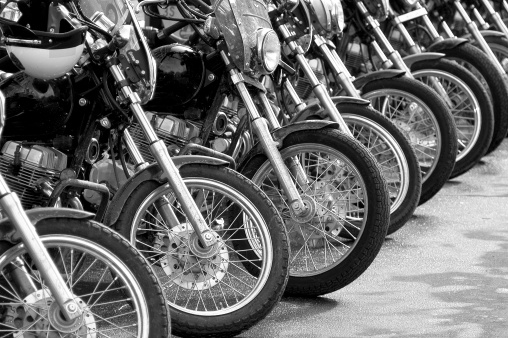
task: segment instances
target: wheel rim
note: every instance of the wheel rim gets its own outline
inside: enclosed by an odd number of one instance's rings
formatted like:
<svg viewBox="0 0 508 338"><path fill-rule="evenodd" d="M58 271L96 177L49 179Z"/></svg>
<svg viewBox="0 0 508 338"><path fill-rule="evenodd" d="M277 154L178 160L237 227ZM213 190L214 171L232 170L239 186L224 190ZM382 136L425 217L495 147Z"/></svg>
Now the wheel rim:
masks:
<svg viewBox="0 0 508 338"><path fill-rule="evenodd" d="M273 259L273 246L267 226L257 208L243 194L221 182L200 178L184 178L185 182L217 239L217 245L212 253L198 257L193 252L195 235L181 207L175 202L175 198L168 185L160 186L147 196L136 212L130 237L137 248L148 260L154 269L165 290L167 300L172 307L187 313L202 316L216 316L233 312L249 304L261 291L269 277ZM169 226L160 215L159 210L154 204L164 196L168 199L169 204L181 223L176 226Z"/></svg>
<svg viewBox="0 0 508 338"><path fill-rule="evenodd" d="M482 74L474 65L469 62L464 61L463 59L447 56L448 61L449 60L454 61L461 66L465 68L473 74L473 76L477 78L481 83L484 88L487 92L491 101L493 100L492 91L491 93L490 87L485 78Z"/></svg>
<svg viewBox="0 0 508 338"><path fill-rule="evenodd" d="M355 139L364 145L375 158L381 169L381 172L387 183L391 204L390 208L391 214L399 208L407 195L409 188L409 170L407 160L401 148L392 135L379 125L368 119L358 116L344 114L343 117Z"/></svg>
<svg viewBox="0 0 508 338"><path fill-rule="evenodd" d="M84 311L82 316L72 323L59 320L59 311L50 291L30 261L24 244L19 244L6 251L0 258L0 266L2 273L0 277L0 308L13 315L4 317L0 325L0 336L7 336L15 329L15 336L34 337L59 337L63 334L89 337L119 335L127 337L148 337L148 305L137 282L124 263L100 246L83 238L59 234L40 237L52 255L65 282L72 285L71 291ZM7 282L10 269L15 269L33 280L37 290L26 295L18 291L14 292L15 285L11 282ZM17 257L19 262L24 262L29 268L23 271L14 265Z"/></svg>
<svg viewBox="0 0 508 338"><path fill-rule="evenodd" d="M307 187L303 187L295 181L295 177L291 175L300 193L314 200L316 204L318 216L307 223L298 223L292 219L284 192L280 188L272 167L269 161L264 162L252 178L253 182L266 192L276 205L285 223L290 240L290 276L295 277L304 277L318 275L331 269L346 259L357 244L364 231L367 211L369 207L365 184L358 171L343 154L332 148L323 145L310 143L304 143L288 147L280 151L285 162L297 160L307 175L309 181Z"/></svg>
<svg viewBox="0 0 508 338"><path fill-rule="evenodd" d="M448 95L450 101L446 100L454 118L458 137L458 153L456 161L463 159L474 147L478 140L482 126L481 113L479 103L471 89L461 80L457 77L444 71L427 69L413 72L414 77L431 88L431 77L437 78L442 85Z"/></svg>
<svg viewBox="0 0 508 338"><path fill-rule="evenodd" d="M436 118L431 112L430 108L420 99L414 95L408 92L391 88L383 88L363 94L363 98L370 100L373 107L394 122L410 141L416 153L422 173L422 184L434 172L441 152L442 138Z"/></svg>

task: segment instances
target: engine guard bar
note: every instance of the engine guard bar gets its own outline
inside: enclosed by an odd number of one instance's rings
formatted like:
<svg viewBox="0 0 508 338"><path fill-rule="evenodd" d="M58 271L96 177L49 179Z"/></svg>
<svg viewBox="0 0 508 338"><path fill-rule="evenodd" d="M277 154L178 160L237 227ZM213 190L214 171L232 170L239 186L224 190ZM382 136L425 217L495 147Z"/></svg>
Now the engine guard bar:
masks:
<svg viewBox="0 0 508 338"><path fill-rule="evenodd" d="M94 219L100 223L105 214L109 204L110 191L105 185L88 181L70 178L63 180L59 181L55 187L49 199L48 206L52 207L55 205L58 199L64 190L65 189L70 186L74 187L79 188L87 189L99 192L102 196L101 201L94 218Z"/></svg>

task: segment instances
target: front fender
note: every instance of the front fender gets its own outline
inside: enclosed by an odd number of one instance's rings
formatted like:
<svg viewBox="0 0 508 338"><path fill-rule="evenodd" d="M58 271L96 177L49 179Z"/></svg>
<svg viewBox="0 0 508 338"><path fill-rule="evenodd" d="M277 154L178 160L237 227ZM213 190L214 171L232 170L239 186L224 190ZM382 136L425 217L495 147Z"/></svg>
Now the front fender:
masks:
<svg viewBox="0 0 508 338"><path fill-rule="evenodd" d="M427 49L430 52L439 52L443 50L451 49L463 44L469 42L469 40L461 38L450 38L439 41L438 41L430 45Z"/></svg>
<svg viewBox="0 0 508 338"><path fill-rule="evenodd" d="M328 117L326 113L322 107L321 107L319 99L313 99L306 103L305 109L300 112L291 119L291 123L302 121L306 121L310 117L317 115L325 120ZM346 103L362 105L366 106L370 104L370 101L361 98L357 98L348 96L335 96L330 98L335 104Z"/></svg>
<svg viewBox="0 0 508 338"><path fill-rule="evenodd" d="M93 219L95 215L92 213L80 210L64 208L36 208L25 211L32 224L36 227L39 222L46 219L59 218ZM17 233L16 229L9 218L4 218L0 220L0 241L6 241L15 244L19 243L21 241L21 237Z"/></svg>
<svg viewBox="0 0 508 338"><path fill-rule="evenodd" d="M381 70L370 73L364 74L356 78L353 82L356 89L360 90L368 83L375 80L391 78L395 78L403 76L405 74L405 70L388 69L386 70Z"/></svg>
<svg viewBox="0 0 508 338"><path fill-rule="evenodd" d="M502 32L491 30L480 30L480 32L483 37L492 36L496 36L505 37L504 33ZM469 40L473 39L472 35L468 33L460 37Z"/></svg>
<svg viewBox="0 0 508 338"><path fill-rule="evenodd" d="M414 54L406 56L403 59L404 62L410 70L413 64L420 61L429 60L441 59L446 55L442 53L428 52L423 52L425 53Z"/></svg>
<svg viewBox="0 0 508 338"><path fill-rule="evenodd" d="M117 220L127 199L139 185L146 181L154 180L162 184L167 181L162 177L163 173L158 164L154 163L129 178L125 184L121 186L119 190L115 194L105 215L103 221L105 225L110 226L114 224ZM190 164L203 164L227 166L229 163L225 161L207 156L195 155L184 155L180 156L172 157L173 162L177 168Z"/></svg>
<svg viewBox="0 0 508 338"><path fill-rule="evenodd" d="M291 134L297 132L305 130L312 130L329 128L338 129L340 124L334 122L322 120L308 120L304 121L295 122L272 131L271 132L274 141L276 141L282 144L285 138ZM252 148L240 161L237 171L241 173L246 164L254 157L261 154L264 154L264 151L261 145L257 141Z"/></svg>

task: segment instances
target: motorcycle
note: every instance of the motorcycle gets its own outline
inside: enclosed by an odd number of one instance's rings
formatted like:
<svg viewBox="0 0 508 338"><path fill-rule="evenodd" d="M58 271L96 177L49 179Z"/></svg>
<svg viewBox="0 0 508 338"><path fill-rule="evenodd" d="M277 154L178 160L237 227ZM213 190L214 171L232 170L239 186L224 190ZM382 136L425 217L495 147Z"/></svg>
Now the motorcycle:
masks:
<svg viewBox="0 0 508 338"><path fill-rule="evenodd" d="M406 13L406 1L396 1L391 3L388 13L388 19L382 23L381 27L390 41L401 54L406 55L403 59L410 67L414 77L430 86L443 95L451 109L458 131L459 145L456 162L450 178L456 177L466 172L476 164L486 153L492 140L494 124L494 116L493 107L488 93L484 88L481 82L469 71L456 63L446 59L442 53L423 52L422 48L416 44L405 25L408 20L418 15L413 12L409 18ZM438 80L440 85L435 85Z"/></svg>
<svg viewBox="0 0 508 338"><path fill-rule="evenodd" d="M468 69L482 82L490 95L494 110L494 120L495 118L493 137L487 152L489 153L496 149L504 139L508 132L508 102L507 76L496 61L469 43L468 39L456 38L445 18L450 9L454 10L457 4L450 2L440 4L441 11L435 10L434 6L430 6L428 11L424 4L415 3L406 7L406 15L398 20L407 23L407 29L417 44L430 52L439 52L456 61ZM441 31L446 39L442 38L434 26L434 22ZM475 23L470 20L470 26L474 29ZM477 32L477 27L472 31ZM401 49L406 47L402 44Z"/></svg>
<svg viewBox="0 0 508 338"><path fill-rule="evenodd" d="M161 286L149 264L128 242L106 227L92 220L94 214L78 210L58 208L38 208L25 211L16 193L12 192L0 174L0 209L5 217L0 220L0 329L3 335L40 337L77 335L104 335L116 337L130 336L137 337L168 337L170 333L169 313ZM0 135L4 126L6 103L4 95L0 92ZM0 18L0 25L9 24Z"/></svg>
<svg viewBox="0 0 508 338"><path fill-rule="evenodd" d="M288 238L279 214L265 194L244 177L227 168L227 161L204 156L180 156L171 158L163 141L159 140L141 105L152 99L155 87L155 64L133 10L127 1L112 1L120 21L113 23L101 11L104 2L85 1L81 2L18 4L23 14L17 23L10 22L1 27L10 59L25 70L9 77L0 84L6 100L7 125L0 160L2 173L10 187L20 192L22 202L29 207L36 203L47 206L63 205L96 210L96 217L125 236L151 264L162 285L171 312L173 331L183 335L201 334L232 335L247 329L266 315L281 298L287 280ZM147 165L128 130L133 119L149 144L148 151L156 161ZM32 41L44 41L52 57L44 59L38 50L33 49ZM39 22L39 14L47 4L48 22ZM59 53L52 50L53 43L73 49ZM32 47L31 54L18 48L20 43ZM141 228L134 227L132 221L143 216ZM210 315L216 316L213 322L208 321ZM110 192L115 192L110 203Z"/></svg>
<svg viewBox="0 0 508 338"><path fill-rule="evenodd" d="M448 179L453 170L457 151L456 128L450 111L445 102L437 93L427 86L411 77L411 72L398 53L389 43L379 28L379 23L373 16L386 18L387 7L381 2L371 2L369 8L373 11L372 15L362 1L346 1L344 9L348 18L346 31L342 38L336 43L338 55L343 59L350 72L355 76L366 74L356 87L362 89L362 97L371 101L373 107L381 112L393 121L408 137L416 151L422 171L423 180L421 197L419 203L424 203L437 193ZM391 70L392 78L387 73L377 75L377 69L389 69L394 65L399 70ZM389 60L377 41L388 51Z"/></svg>
<svg viewBox="0 0 508 338"><path fill-rule="evenodd" d="M368 148L382 168L382 173L387 182L391 201L388 235L401 228L412 215L418 204L421 190L421 173L415 153L408 140L392 122L371 107L368 101L362 100L349 76L343 78L346 87L353 89L347 93L350 97L329 97L330 89L321 59L343 68L342 60L334 58L335 50L330 48L326 42L327 38L339 34L344 26L341 2L321 1L299 2L291 11L279 6L272 17L272 24L279 34L279 38L288 45L285 61L292 64L279 68L274 75L274 86L267 85L267 90L278 95L279 106L287 117L284 121L291 123L311 118L344 121L355 138ZM309 21L304 13L309 14ZM328 13L334 13L330 18ZM307 36L306 31L311 33Z"/></svg>
<svg viewBox="0 0 508 338"><path fill-rule="evenodd" d="M452 1L438 2L432 7L440 17L440 24L449 26L451 32L455 35L469 40L476 46L482 50L497 63L497 67L505 72L508 70L508 39L506 35L508 29L499 15L494 9L490 2L486 0L467 0L469 1L458 2ZM492 27L485 19L492 21L495 25Z"/></svg>
<svg viewBox="0 0 508 338"><path fill-rule="evenodd" d="M158 62L158 79L156 98L147 105L159 135L165 135L168 147L180 153L209 149L226 154L238 163L238 171L250 178L265 191L277 206L285 222L291 241L290 274L286 293L309 296L326 294L340 289L360 276L374 259L382 244L389 222L389 211L387 190L379 168L367 149L337 129L340 122L317 120L302 121L281 126L279 110L273 96L260 81L261 74L267 80L280 64L281 44L270 23L268 8L262 1L213 1L211 7L201 1L189 0L193 8L183 1L172 1L182 16L175 25L164 27L153 27L155 19L171 20L175 18L164 14L165 1L146 1L140 3L148 17L145 22L150 23L154 46L161 45L152 51ZM191 25L195 32L184 42L165 45L166 41L179 41L172 35L186 25ZM188 79L188 84L175 83L172 74ZM282 6L291 6L291 2L283 2Z"/></svg>

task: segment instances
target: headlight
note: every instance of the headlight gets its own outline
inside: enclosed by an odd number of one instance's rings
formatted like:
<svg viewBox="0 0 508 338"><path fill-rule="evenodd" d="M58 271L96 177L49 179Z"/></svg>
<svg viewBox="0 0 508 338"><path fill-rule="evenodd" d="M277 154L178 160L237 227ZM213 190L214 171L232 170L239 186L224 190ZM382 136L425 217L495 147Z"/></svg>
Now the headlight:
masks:
<svg viewBox="0 0 508 338"><path fill-rule="evenodd" d="M317 33L325 36L330 37L339 33L344 29L344 18L342 6L340 0L311 0L308 4L313 26Z"/></svg>
<svg viewBox="0 0 508 338"><path fill-rule="evenodd" d="M388 14L389 3L388 0L365 0L364 3L367 8L369 12L375 19L379 21L383 21L387 18Z"/></svg>
<svg viewBox="0 0 508 338"><path fill-rule="evenodd" d="M261 73L272 73L277 67L279 63L281 52L281 46L277 35L274 30L267 28L257 29L257 53L258 57L263 69Z"/></svg>

